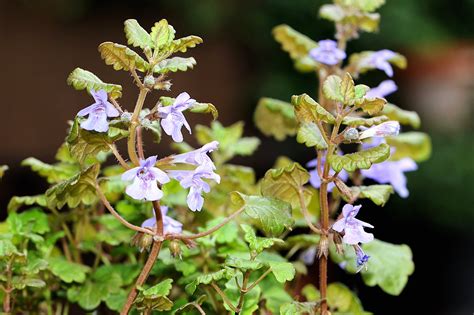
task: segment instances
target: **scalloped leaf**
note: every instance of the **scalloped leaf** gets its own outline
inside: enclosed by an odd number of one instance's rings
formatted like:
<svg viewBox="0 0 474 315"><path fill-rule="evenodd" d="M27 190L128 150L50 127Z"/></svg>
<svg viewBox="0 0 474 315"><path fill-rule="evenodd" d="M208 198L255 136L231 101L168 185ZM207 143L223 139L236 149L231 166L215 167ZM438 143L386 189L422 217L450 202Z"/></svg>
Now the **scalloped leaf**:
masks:
<svg viewBox="0 0 474 315"><path fill-rule="evenodd" d="M258 129L266 136L273 136L277 141L282 141L288 137L286 136L292 136L296 134L297 123L294 112L294 107L292 104L275 99L269 98L261 98L258 103L254 116L254 122Z"/></svg>
<svg viewBox="0 0 474 315"><path fill-rule="evenodd" d="M150 35L146 30L141 27L137 20L133 19L127 19L124 23L124 30L127 41L128 44L134 47L139 47L143 49L147 47L153 47L153 43Z"/></svg>
<svg viewBox="0 0 474 315"><path fill-rule="evenodd" d="M225 264L227 266L238 269L242 271L253 270L257 270L263 267L265 265L259 261L247 259L230 255L226 257Z"/></svg>
<svg viewBox="0 0 474 315"><path fill-rule="evenodd" d="M173 40L175 35L175 31L173 27L169 25L166 19L163 19L155 23L151 30L150 35L154 45L155 49L161 50L161 49L170 45Z"/></svg>
<svg viewBox="0 0 474 315"><path fill-rule="evenodd" d="M289 26L284 24L277 26L273 28L272 33L276 41L277 41L281 44L284 51L288 52L291 58L295 60L302 58L308 55L310 50L317 47L318 45L317 43L305 35L298 32Z"/></svg>
<svg viewBox="0 0 474 315"><path fill-rule="evenodd" d="M358 100L356 101L356 105L362 109L362 110L370 115L374 115L380 113L383 109L385 105L388 102L383 98L379 98L375 97L377 98L363 98L362 100Z"/></svg>
<svg viewBox="0 0 474 315"><path fill-rule="evenodd" d="M381 116L377 116L369 118L360 117L348 116L344 117L342 124L354 127L364 126L369 127L376 125L378 125L386 121L390 120L389 117L383 115Z"/></svg>
<svg viewBox="0 0 474 315"><path fill-rule="evenodd" d="M45 163L35 158L31 157L22 161L21 164L23 166L29 166L30 168L48 181L48 183L57 183L71 177L79 171L79 167L77 165L69 163L58 163L53 165Z"/></svg>
<svg viewBox="0 0 474 315"><path fill-rule="evenodd" d="M395 152L392 154L391 159L398 160L403 158L408 157L418 162L426 161L431 155L432 148L431 139L429 135L425 133L421 132L414 132L410 132L402 133L395 137L387 137L386 140L389 145L395 148Z"/></svg>
<svg viewBox="0 0 474 315"><path fill-rule="evenodd" d="M174 40L171 44L171 48L170 49L173 53L178 52L186 52L188 48L193 48L197 46L199 44L203 43L203 39L197 36L191 35L185 37Z"/></svg>
<svg viewBox="0 0 474 315"><path fill-rule="evenodd" d="M349 59L349 67L354 68L356 72L360 73L364 73L375 68L374 66L370 65L366 62L362 62L367 58L371 58L369 57L376 51L363 51L365 52L356 53L352 54ZM401 69L405 69L407 65L407 59L402 55L397 52L394 57L388 60L392 64L396 66Z"/></svg>
<svg viewBox="0 0 474 315"><path fill-rule="evenodd" d="M190 112L197 113L210 113L212 116L214 121L215 120L218 118L218 111L216 107L213 104L209 103L195 103L189 110Z"/></svg>
<svg viewBox="0 0 474 315"><path fill-rule="evenodd" d="M86 274L90 269L88 266L67 261L67 260L61 257L52 257L48 259L49 268L54 275L60 278L63 282L68 283L76 282L79 283L83 283L86 279Z"/></svg>
<svg viewBox="0 0 474 315"><path fill-rule="evenodd" d="M15 196L11 198L8 204L7 209L8 212L15 212L23 206L25 206L38 205L42 207L46 207L47 205L47 201L45 195L36 195L34 196Z"/></svg>
<svg viewBox="0 0 474 315"><path fill-rule="evenodd" d="M76 68L68 75L67 81L68 85L72 85L76 90L81 90L85 89L89 91L92 90L98 91L99 90L104 90L108 93L110 98L120 98L122 95L122 89L121 85L111 84L105 83L94 74L91 72L80 68Z"/></svg>
<svg viewBox="0 0 474 315"><path fill-rule="evenodd" d="M414 111L404 110L394 104L386 103L381 113L386 116L391 120L395 120L405 125L410 125L414 128L417 129L420 127L421 123L419 115Z"/></svg>
<svg viewBox="0 0 474 315"><path fill-rule="evenodd" d="M355 186L350 188L352 194L358 198L365 198L369 199L379 206L384 206L389 199L390 195L394 193L393 187L390 185L373 185L369 186ZM343 198L347 200L344 196L343 194Z"/></svg>
<svg viewBox="0 0 474 315"><path fill-rule="evenodd" d="M283 241L277 238L272 238L262 237L256 236L256 234L254 230L250 225L242 224L241 223L241 227L244 232L244 237L245 241L249 244L249 247L251 251L257 253L255 254L260 254L264 249L272 247L275 243L280 243L280 244L284 243Z"/></svg>
<svg viewBox="0 0 474 315"><path fill-rule="evenodd" d="M230 196L231 198L231 202L238 207L244 207L246 215L250 217L264 231L266 235L273 236L281 235L285 229L290 229L294 223L294 221L291 215L291 205L278 199L270 197L252 196L245 195L238 192L232 192Z"/></svg>
<svg viewBox="0 0 474 315"><path fill-rule="evenodd" d="M196 60L192 57L187 58L179 57L172 57L174 58L165 59L161 61L153 68L153 72L156 73L165 74L169 72L186 71L189 69L193 69L194 65L196 65Z"/></svg>
<svg viewBox="0 0 474 315"><path fill-rule="evenodd" d="M60 209L67 204L70 208L74 208L81 204L90 205L94 203L97 199L95 186L97 177L99 173L100 167L98 163L87 168L71 178L53 186L47 190L45 194L47 201L48 207Z"/></svg>
<svg viewBox="0 0 474 315"><path fill-rule="evenodd" d="M335 117L325 109L318 103L307 94L303 94L301 95L294 95L291 100L293 105L294 105L295 115L297 119L300 123L311 122L323 121L327 123L335 123Z"/></svg>
<svg viewBox="0 0 474 315"><path fill-rule="evenodd" d="M342 171L340 170L344 169L349 172L353 172L357 169L369 169L372 164L382 162L389 158L390 154L390 146L384 143L376 147L371 148L367 150L357 152L343 155L331 155L328 160L332 168L337 172Z"/></svg>
<svg viewBox="0 0 474 315"><path fill-rule="evenodd" d="M299 126L297 135L296 139L298 143L303 143L309 147L315 147L318 149L323 150L327 148L328 146L321 133L321 132L315 123L311 122L307 123L303 123Z"/></svg>
<svg viewBox="0 0 474 315"><path fill-rule="evenodd" d="M111 42L104 42L99 45L98 49L101 55L101 57L107 65L112 65L115 70L123 70L128 71L131 69L136 69L142 72L146 72L150 66L147 62L134 51L126 46L119 44Z"/></svg>
<svg viewBox="0 0 474 315"><path fill-rule="evenodd" d="M165 279L159 283L147 289L140 292L134 303L138 310L143 310L147 309L149 310L166 311L172 309L173 303L167 296L170 294L173 280L171 279Z"/></svg>
<svg viewBox="0 0 474 315"><path fill-rule="evenodd" d="M270 268L271 266L271 271L275 277L278 282L283 283L290 281L294 278L296 272L295 268L292 263L286 262L272 261L268 261Z"/></svg>
<svg viewBox="0 0 474 315"><path fill-rule="evenodd" d="M218 281L222 279L230 279L234 277L236 273L235 269L229 268L225 268L218 271L199 275L195 280L187 285L186 285L185 289L188 294L193 294L195 291L198 285L203 284L209 284L212 282Z"/></svg>

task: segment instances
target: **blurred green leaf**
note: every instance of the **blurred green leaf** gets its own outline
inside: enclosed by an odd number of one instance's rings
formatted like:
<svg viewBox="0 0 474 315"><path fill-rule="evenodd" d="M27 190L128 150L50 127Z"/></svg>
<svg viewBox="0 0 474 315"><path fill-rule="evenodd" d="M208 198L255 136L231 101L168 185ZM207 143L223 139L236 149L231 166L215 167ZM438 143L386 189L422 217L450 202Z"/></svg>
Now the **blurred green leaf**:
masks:
<svg viewBox="0 0 474 315"><path fill-rule="evenodd" d="M86 279L86 275L90 268L87 266L67 261L67 260L62 257L51 257L47 259L49 266L49 268L54 275L58 277L63 281L67 283L77 282L78 283L83 283Z"/></svg>
<svg viewBox="0 0 474 315"><path fill-rule="evenodd" d="M369 118L368 118L349 116L344 117L342 124L354 127L364 126L369 127L380 124L383 122L387 121L390 119L386 116L382 115L383 116L377 116Z"/></svg>
<svg viewBox="0 0 474 315"><path fill-rule="evenodd" d="M335 314L345 314L358 315L371 314L364 311L360 301L356 295L347 288L344 284L340 283L332 283L328 285L327 292L327 302L331 309L336 310Z"/></svg>
<svg viewBox="0 0 474 315"><path fill-rule="evenodd" d="M400 124L410 125L417 130L421 124L419 115L414 111L410 111L404 110L393 104L388 103L384 107L381 113L386 116L391 120L395 120L400 122ZM379 116L380 118L384 116Z"/></svg>
<svg viewBox="0 0 474 315"><path fill-rule="evenodd" d="M272 274L273 274L278 282L283 283L290 281L294 278L296 271L292 263L286 262L269 261L269 266L270 264Z"/></svg>
<svg viewBox="0 0 474 315"><path fill-rule="evenodd" d="M11 198L8 204L7 208L8 212L16 212L20 207L25 206L38 205L42 207L46 207L47 203L45 195L38 195L34 196L15 196Z"/></svg>
<svg viewBox="0 0 474 315"><path fill-rule="evenodd" d="M41 177L45 178L50 183L57 183L62 181L72 176L79 171L78 165L67 163L58 163L53 165L45 163L35 158L31 157L22 161L21 166L28 166L34 171L38 173Z"/></svg>
<svg viewBox="0 0 474 315"><path fill-rule="evenodd" d="M296 127L297 123L295 118L294 107L289 103L274 99L268 98L261 98L258 103L254 116L254 121L257 127L265 136L273 136L277 140L282 141L288 136L292 136L296 134Z"/></svg>
<svg viewBox="0 0 474 315"><path fill-rule="evenodd" d="M89 71L79 68L77 68L71 72L67 79L68 85L72 85L76 90L81 90L85 89L89 91L92 90L98 91L99 90L104 90L108 93L111 98L120 98L122 95L122 88L120 85L112 84L105 83L96 76L96 75Z"/></svg>
<svg viewBox="0 0 474 315"><path fill-rule="evenodd" d="M395 148L395 151L391 157L394 160L398 160L403 158L408 157L418 162L426 161L431 155L432 148L431 143L431 139L429 135L425 133L421 132L406 132L394 137L387 137L386 140L390 146Z"/></svg>

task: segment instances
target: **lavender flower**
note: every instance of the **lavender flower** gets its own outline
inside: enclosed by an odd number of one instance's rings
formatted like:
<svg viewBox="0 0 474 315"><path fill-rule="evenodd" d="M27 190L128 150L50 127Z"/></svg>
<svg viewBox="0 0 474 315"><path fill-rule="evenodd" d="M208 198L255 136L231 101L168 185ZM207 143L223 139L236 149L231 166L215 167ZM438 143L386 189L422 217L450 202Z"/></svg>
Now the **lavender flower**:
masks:
<svg viewBox="0 0 474 315"><path fill-rule="evenodd" d="M355 206L349 205L351 204L346 204L343 208L342 213L344 217L333 224L332 229L340 233L344 231L343 242L350 245L356 245L359 243L367 243L373 240L374 238L373 234L364 231L364 227L374 228L371 224L362 221L355 218L359 211L362 205Z"/></svg>
<svg viewBox="0 0 474 315"><path fill-rule="evenodd" d="M379 98L383 98L388 95L394 93L398 88L394 81L392 80L386 80L382 82L378 85L378 86L369 90L366 95L367 98L374 98L378 97Z"/></svg>
<svg viewBox="0 0 474 315"><path fill-rule="evenodd" d="M163 192L158 187L157 183L163 184L169 182L170 180L167 174L161 170L155 167L157 156L152 156L144 160L140 160L140 166L130 169L122 174L122 180L129 181L133 180L133 183L126 187L126 193L133 198L139 200L143 200L153 201L161 199L163 196Z"/></svg>
<svg viewBox="0 0 474 315"><path fill-rule="evenodd" d="M83 121L80 126L86 130L93 130L99 132L107 132L109 128L107 117L118 117L119 113L117 109L110 103L108 101L107 91L103 90L95 91L91 90L90 92L94 99L95 103L83 109L77 113L78 116L83 117L88 115L87 120Z"/></svg>
<svg viewBox="0 0 474 315"><path fill-rule="evenodd" d="M365 254L365 253L359 245L356 245L354 246L356 254L356 258L357 268L358 268L356 272L358 273L359 272L365 267L366 271L367 269L367 264L370 257L370 256Z"/></svg>
<svg viewBox="0 0 474 315"><path fill-rule="evenodd" d="M195 165L207 165L210 169L215 170L216 168L213 162L207 154L217 149L219 142L217 141L213 141L207 144L206 144L200 148L192 151L177 155L173 156L173 163L185 163Z"/></svg>
<svg viewBox="0 0 474 315"><path fill-rule="evenodd" d="M191 133L191 129L184 116L182 112L192 106L196 101L190 98L189 93L183 92L177 96L173 104L169 106L159 107L158 112L161 118L161 125L165 133L172 136L173 141L178 142L183 142L183 137L181 130L183 124L187 130Z"/></svg>
<svg viewBox="0 0 474 315"><path fill-rule="evenodd" d="M405 198L409 197L409 192L407 188L407 180L404 172L414 171L417 170L417 163L410 158L404 158L397 161L387 161L377 164L373 164L370 169L366 170L361 170L361 173L364 177L369 178L379 183L384 184L389 183L394 189L400 197Z"/></svg>
<svg viewBox="0 0 474 315"><path fill-rule="evenodd" d="M359 139L364 139L369 138L376 137L395 136L399 134L400 129L400 125L398 121L387 121L380 124L366 129L359 134Z"/></svg>
<svg viewBox="0 0 474 315"><path fill-rule="evenodd" d="M179 234L182 232L182 228L183 224L176 220L168 216L167 217L168 207L164 206L161 206L162 217L163 221L163 228L164 234ZM146 228L154 229L156 224L156 219L154 211L153 213L153 217L146 220L142 223L141 227Z"/></svg>
<svg viewBox="0 0 474 315"><path fill-rule="evenodd" d="M310 246L300 254L299 258L303 261L305 265L309 266L313 265L315 258L317 250L317 246Z"/></svg>
<svg viewBox="0 0 474 315"><path fill-rule="evenodd" d="M310 177L309 181L312 186L318 189L321 185L321 180L318 173L317 168L316 170L317 164L317 159L314 159L310 161L305 165L309 168L315 167L315 169L310 171L309 170ZM341 170L341 172L339 172L338 177L343 181L347 181L349 177L348 173L344 170ZM334 182L329 182L327 188L328 192L331 192L335 186ZM324 155L321 159L321 163L320 170L323 171L323 167L325 162L325 157ZM334 170L330 169L329 174L331 177L335 174Z"/></svg>
<svg viewBox="0 0 474 315"><path fill-rule="evenodd" d="M310 57L316 61L323 64L330 65L336 65L342 60L346 58L346 53L342 50L337 47L337 42L327 39L329 40L322 40L318 42L318 47L312 49L309 53Z"/></svg>
<svg viewBox="0 0 474 315"><path fill-rule="evenodd" d="M210 179L214 180L215 182L220 183L220 177L218 174L214 173L212 168L208 164L204 164L199 166L194 170L172 170L168 171L169 176L179 181L182 187L186 189L190 188L187 198L187 204L191 211L200 211L203 206L204 200L202 196L202 191L207 193L210 191L210 187L208 183L203 180L203 178Z"/></svg>
<svg viewBox="0 0 474 315"><path fill-rule="evenodd" d="M371 54L366 58L361 61L361 66L364 67L375 68L384 71L389 77L393 77L393 69L389 61L392 58L396 57L396 53L388 49L384 49Z"/></svg>

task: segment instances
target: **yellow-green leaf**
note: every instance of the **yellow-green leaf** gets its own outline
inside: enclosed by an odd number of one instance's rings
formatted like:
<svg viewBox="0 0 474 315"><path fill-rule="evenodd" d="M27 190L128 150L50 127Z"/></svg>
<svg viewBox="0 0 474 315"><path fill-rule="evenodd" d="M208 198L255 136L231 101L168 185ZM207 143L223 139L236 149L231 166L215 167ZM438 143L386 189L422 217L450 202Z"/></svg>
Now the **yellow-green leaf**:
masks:
<svg viewBox="0 0 474 315"><path fill-rule="evenodd" d="M150 67L148 63L134 51L126 46L120 44L109 42L105 42L99 45L98 49L102 57L107 65L112 65L115 70L123 70L128 71L131 69L136 69L142 72L147 71Z"/></svg>
<svg viewBox="0 0 474 315"><path fill-rule="evenodd" d="M395 148L395 152L393 154L391 158L394 160L398 160L403 158L408 157L418 162L426 161L431 155L432 148L430 136L428 134L421 132L405 132L407 133L402 133L395 137L386 137L387 143Z"/></svg>
<svg viewBox="0 0 474 315"><path fill-rule="evenodd" d="M309 147L315 147L321 150L326 149L328 146L321 133L321 132L315 123L311 122L306 122L308 123L303 123L299 125L297 136L296 138L297 142L302 143Z"/></svg>
<svg viewBox="0 0 474 315"><path fill-rule="evenodd" d="M85 89L89 91L89 90L93 90L97 91L100 90L104 90L108 93L111 98L117 98L121 97L122 93L122 88L120 85L112 84L105 83L94 74L92 72L79 68L77 68L71 72L67 79L68 85L72 85L76 90L81 90Z"/></svg>
<svg viewBox="0 0 474 315"><path fill-rule="evenodd" d="M257 106L254 116L254 121L258 129L266 136L272 136L279 141L285 140L287 136L292 136L296 134L296 128L297 124L294 112L294 107L289 103L270 98L261 98Z"/></svg>
<svg viewBox="0 0 474 315"><path fill-rule="evenodd" d="M165 59L161 61L153 68L153 72L156 73L165 74L169 72L186 71L193 68L196 64L196 60L192 57L187 58L177 57L172 57L174 58Z"/></svg>
<svg viewBox="0 0 474 315"><path fill-rule="evenodd" d="M375 97L377 98L364 98L361 100L357 100L356 105L362 109L362 110L370 115L374 115L380 113L384 107L384 105L388 102L383 98L379 98Z"/></svg>
<svg viewBox="0 0 474 315"><path fill-rule="evenodd" d="M320 105L307 94L303 94L301 95L296 95L292 96L292 103L294 106L295 112L297 119L300 123L311 122L323 121L327 123L335 123L335 117Z"/></svg>
<svg viewBox="0 0 474 315"><path fill-rule="evenodd" d="M386 116L391 120L395 120L400 122L400 124L410 125L417 130L421 124L419 115L414 111L404 110L393 104L388 103L384 107L381 113Z"/></svg>
<svg viewBox="0 0 474 315"><path fill-rule="evenodd" d="M272 32L275 39L277 41L282 45L282 49L290 54L290 57L295 60L302 58L308 55L310 50L318 46L316 42L312 40L308 37L298 32L289 26L284 24L275 26Z"/></svg>
<svg viewBox="0 0 474 315"><path fill-rule="evenodd" d="M382 115L383 116L377 116L369 118L360 117L348 116L344 117L342 123L342 124L347 125L353 127L364 126L369 127L380 124L390 119L386 116Z"/></svg>
<svg viewBox="0 0 474 315"><path fill-rule="evenodd" d="M127 43L135 47L139 47L143 49L147 47L152 47L153 45L150 35L146 30L141 27L137 20L133 19L129 19L124 22L124 31L127 39Z"/></svg>
<svg viewBox="0 0 474 315"><path fill-rule="evenodd" d="M193 48L197 46L195 45L201 44L203 41L200 37L192 35L188 36L174 40L171 45L171 50L173 53L178 52L186 52L188 48Z"/></svg>
<svg viewBox="0 0 474 315"><path fill-rule="evenodd" d="M163 19L158 22L152 27L150 35L156 49L160 50L164 47L168 46L173 40L175 35L175 31L173 27L169 25L166 19Z"/></svg>
<svg viewBox="0 0 474 315"><path fill-rule="evenodd" d="M337 172L342 171L340 170L344 169L349 172L353 172L357 169L368 169L373 164L382 162L387 159L390 155L390 146L384 143L376 147L371 148L367 150L357 152L343 155L331 155L328 160L332 168Z"/></svg>

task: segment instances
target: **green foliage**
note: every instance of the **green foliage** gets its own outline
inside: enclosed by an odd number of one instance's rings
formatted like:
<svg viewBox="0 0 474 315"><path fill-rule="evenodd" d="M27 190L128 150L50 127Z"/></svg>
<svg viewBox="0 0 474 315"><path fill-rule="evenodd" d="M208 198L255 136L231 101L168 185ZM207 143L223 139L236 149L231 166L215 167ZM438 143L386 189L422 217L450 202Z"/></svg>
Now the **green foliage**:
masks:
<svg viewBox="0 0 474 315"><path fill-rule="evenodd" d="M384 206L390 197L393 192L393 189L391 185L372 185L370 186L356 186L350 188L352 195L358 198L365 198L369 199L379 206Z"/></svg>
<svg viewBox="0 0 474 315"><path fill-rule="evenodd" d="M245 240L249 245L251 252L256 256L262 252L266 249L272 247L276 243L282 243L284 242L277 238L257 237L252 227L248 225L242 224L241 227L245 232L244 236Z"/></svg>
<svg viewBox="0 0 474 315"><path fill-rule="evenodd" d="M306 93L298 96L292 96L292 103L295 108L295 113L297 118L300 123L309 122L315 122L322 121L328 123L335 123L335 117L310 97Z"/></svg>
<svg viewBox="0 0 474 315"><path fill-rule="evenodd" d="M377 116L369 118L368 118L349 116L344 117L342 124L354 127L362 126L369 127L380 124L390 119L387 116L383 115L380 116Z"/></svg>
<svg viewBox="0 0 474 315"><path fill-rule="evenodd" d="M268 98L261 98L258 103L254 116L254 121L256 125L263 134L267 136L272 136L277 140L282 141L288 136L292 136L296 134L296 121L293 106L289 103L274 99Z"/></svg>
<svg viewBox="0 0 474 315"><path fill-rule="evenodd" d="M303 143L309 147L315 147L319 150L327 149L327 142L325 141L321 132L315 123L311 122L308 123L304 123L299 126L296 140L299 143Z"/></svg>
<svg viewBox="0 0 474 315"><path fill-rule="evenodd" d="M129 19L124 22L125 28L124 26L124 31L127 39L127 43L135 47L139 47L143 49L152 47L153 45L151 37L147 31L140 26L137 20L133 19Z"/></svg>
<svg viewBox="0 0 474 315"><path fill-rule="evenodd" d="M246 213L268 236L277 236L284 232L285 229L291 229L294 222L291 216L291 205L285 202L271 197L249 196L234 191L231 195L232 203L238 207L244 207Z"/></svg>
<svg viewBox="0 0 474 315"><path fill-rule="evenodd" d="M47 202L45 195L37 195L35 196L15 196L11 198L8 204L7 208L8 212L13 212L17 211L20 207L25 206L38 205L46 208Z"/></svg>
<svg viewBox="0 0 474 315"><path fill-rule="evenodd" d="M141 291L134 303L136 304L138 310L152 310L163 311L170 310L174 303L167 297L170 293L172 286L173 279L167 279L162 281L156 285L149 288Z"/></svg>
<svg viewBox="0 0 474 315"><path fill-rule="evenodd" d="M382 114L388 117L388 119L398 121L402 124L410 125L417 130L421 124L419 115L416 112L404 110L395 105L389 103L384 106L384 108L381 113ZM383 116L378 116L381 117Z"/></svg>
<svg viewBox="0 0 474 315"><path fill-rule="evenodd" d="M60 182L76 174L78 170L78 166L70 163L59 163L52 165L45 163L35 158L31 157L22 161L21 166L29 166L32 170L36 172L42 177L46 179L51 184Z"/></svg>
<svg viewBox="0 0 474 315"><path fill-rule="evenodd" d="M344 169L349 172L353 172L357 169L368 169L371 165L375 163L379 163L385 161L390 155L390 146L386 144L381 144L381 145L366 150L353 153L347 154L341 156L335 155L330 156L328 160L332 168L337 172L342 171L340 170Z"/></svg>
<svg viewBox="0 0 474 315"><path fill-rule="evenodd" d="M8 170L8 166L6 165L0 165L0 180L4 175L7 170Z"/></svg>
<svg viewBox="0 0 474 315"><path fill-rule="evenodd" d="M123 70L127 71L136 69L142 72L144 72L148 70L150 66L146 61L135 52L126 46L119 44L111 42L105 42L100 44L98 48L102 58L107 65L112 65L115 70Z"/></svg>
<svg viewBox="0 0 474 315"><path fill-rule="evenodd" d="M64 181L49 188L45 193L48 207L60 209L66 204L71 208L75 208L80 204L89 205L93 204L97 199L95 186L97 177L99 173L100 167L98 163L85 169L76 175Z"/></svg>
<svg viewBox="0 0 474 315"><path fill-rule="evenodd" d="M335 314L352 314L356 315L371 314L364 311L360 301L354 293L350 291L348 287L343 284L339 283L332 283L328 285L327 292L328 305L330 306L331 310L335 311Z"/></svg>
<svg viewBox="0 0 474 315"><path fill-rule="evenodd" d="M62 257L52 257L48 259L49 268L54 275L58 277L63 281L67 283L77 282L78 283L83 283L86 279L86 275L90 268L86 266L68 261Z"/></svg>
<svg viewBox="0 0 474 315"><path fill-rule="evenodd" d="M186 58L178 57L174 57L169 59L165 59L159 62L153 69L153 73L165 74L169 72L186 71L193 68L196 64L196 60L192 57Z"/></svg>
<svg viewBox="0 0 474 315"><path fill-rule="evenodd" d="M352 54L349 59L349 63L351 67L353 67L355 72L363 74L364 73L375 68L371 65L365 62L366 58L370 58L374 51L364 51L364 52ZM394 57L388 60L392 64L402 69L406 69L407 63L406 58L400 54L396 53Z"/></svg>
<svg viewBox="0 0 474 315"><path fill-rule="evenodd" d="M391 157L391 159L398 160L403 158L408 157L418 162L426 161L431 155L432 146L430 137L426 133L420 132L405 132L407 133L402 133L395 137L387 137L387 143L391 146L395 148L395 151Z"/></svg>
<svg viewBox="0 0 474 315"><path fill-rule="evenodd" d="M73 72L71 72L67 79L68 84L73 86L77 90L81 90L85 89L89 91L89 90L93 90L97 91L100 90L104 90L108 93L111 98L120 98L122 94L122 88L120 85L104 83L104 82L91 72L80 68L76 68Z"/></svg>

